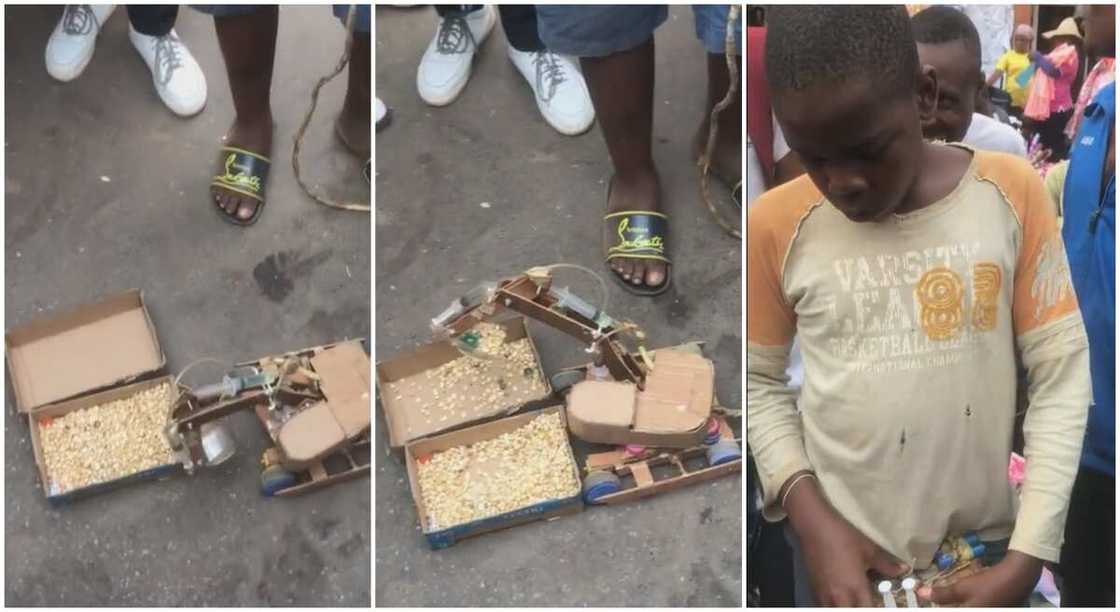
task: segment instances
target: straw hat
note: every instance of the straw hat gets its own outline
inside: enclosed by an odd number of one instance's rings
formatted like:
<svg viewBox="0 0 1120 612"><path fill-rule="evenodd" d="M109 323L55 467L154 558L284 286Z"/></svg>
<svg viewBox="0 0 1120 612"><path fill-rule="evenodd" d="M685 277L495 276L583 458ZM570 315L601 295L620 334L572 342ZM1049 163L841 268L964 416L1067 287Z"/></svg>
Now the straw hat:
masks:
<svg viewBox="0 0 1120 612"><path fill-rule="evenodd" d="M1056 29L1042 33L1042 37L1049 39L1055 36L1062 36L1060 35L1072 36L1078 39L1083 39L1075 21L1072 17L1067 17L1061 21L1060 25Z"/></svg>

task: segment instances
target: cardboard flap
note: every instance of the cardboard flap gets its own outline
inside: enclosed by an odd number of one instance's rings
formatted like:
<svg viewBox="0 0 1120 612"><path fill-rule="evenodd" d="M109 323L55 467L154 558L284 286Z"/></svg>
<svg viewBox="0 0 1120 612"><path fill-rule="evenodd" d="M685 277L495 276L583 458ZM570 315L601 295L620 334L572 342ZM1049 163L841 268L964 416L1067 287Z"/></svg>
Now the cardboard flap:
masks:
<svg viewBox="0 0 1120 612"><path fill-rule="evenodd" d="M311 358L312 367L320 377L320 385L328 406L334 417L348 438L353 438L370 427L370 360L358 343L343 343L325 350Z"/></svg>
<svg viewBox="0 0 1120 612"><path fill-rule="evenodd" d="M634 431L657 433L670 433L691 431L703 425L710 416L714 383L714 367L710 361L696 354L669 350L656 352L653 371L647 376L645 390L638 394L634 419Z"/></svg>
<svg viewBox="0 0 1120 612"><path fill-rule="evenodd" d="M6 346L9 369L18 411L27 412L48 404L114 385L132 381L163 369L167 363L140 290L131 290L95 304L82 306L66 314L17 327L6 334Z"/></svg>
<svg viewBox="0 0 1120 612"><path fill-rule="evenodd" d="M294 465L303 464L318 459L327 453L345 443L346 439L343 429L335 419L325 403L320 402L309 408L298 413L285 423L278 433L277 440L287 461L286 465Z"/></svg>
<svg viewBox="0 0 1120 612"><path fill-rule="evenodd" d="M597 427L618 428L630 429L635 419L635 400L637 388L634 384L627 382L589 380L580 382L572 386L568 399L568 417L570 421Z"/></svg>

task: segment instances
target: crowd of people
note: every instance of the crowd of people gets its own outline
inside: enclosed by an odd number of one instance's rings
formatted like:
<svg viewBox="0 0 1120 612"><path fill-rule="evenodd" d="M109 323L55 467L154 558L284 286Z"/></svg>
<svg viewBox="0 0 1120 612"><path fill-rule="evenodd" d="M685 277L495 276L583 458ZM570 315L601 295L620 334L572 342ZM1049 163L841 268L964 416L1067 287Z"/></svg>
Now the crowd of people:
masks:
<svg viewBox="0 0 1120 612"><path fill-rule="evenodd" d="M917 592L921 600L943 605L1018 606L1027 602L1046 567L1058 578L1062 605L1114 607L1115 427L1114 5L1093 5L1037 37L1029 25L1017 25L990 75L983 72L981 36L969 16L955 7L935 6L911 14L903 6L748 7L747 70L747 436L750 449L747 590L763 606L870 605L874 594L869 576L898 577L929 568L942 540L974 531L982 542L982 572ZM1014 452L1026 457L1025 477L1016 485L1007 477Z"/></svg>

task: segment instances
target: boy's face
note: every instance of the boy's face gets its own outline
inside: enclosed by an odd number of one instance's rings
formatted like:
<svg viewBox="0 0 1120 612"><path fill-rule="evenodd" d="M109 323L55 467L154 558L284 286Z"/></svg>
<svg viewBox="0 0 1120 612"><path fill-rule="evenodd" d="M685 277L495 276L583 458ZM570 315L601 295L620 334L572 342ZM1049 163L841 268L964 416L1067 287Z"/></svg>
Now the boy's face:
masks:
<svg viewBox="0 0 1120 612"><path fill-rule="evenodd" d="M918 44L919 62L924 65L932 67L937 77L938 91L936 110L923 118L922 127L925 138L957 142L962 141L971 123L982 79L974 56L970 56L964 43L957 41L941 44Z"/></svg>
<svg viewBox="0 0 1120 612"><path fill-rule="evenodd" d="M1013 38L1013 47L1016 52L1022 54L1026 54L1029 50L1031 42L1031 36L1024 34L1016 34Z"/></svg>
<svg viewBox="0 0 1120 612"><path fill-rule="evenodd" d="M846 216L854 222L880 221L898 209L913 186L918 175L923 143L919 117L919 104L931 109L936 95L936 82L923 78L922 95L884 96L881 89L869 80L846 81L794 91L775 91L773 101L774 111L789 147L798 154L815 186Z"/></svg>

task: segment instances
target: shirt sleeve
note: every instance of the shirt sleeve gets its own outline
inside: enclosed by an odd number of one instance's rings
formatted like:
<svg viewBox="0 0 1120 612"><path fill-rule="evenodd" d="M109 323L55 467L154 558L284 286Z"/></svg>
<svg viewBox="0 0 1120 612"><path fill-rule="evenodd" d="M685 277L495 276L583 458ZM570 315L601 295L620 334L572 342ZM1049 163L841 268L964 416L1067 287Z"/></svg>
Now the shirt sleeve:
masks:
<svg viewBox="0 0 1120 612"><path fill-rule="evenodd" d="M784 515L777 498L781 487L795 472L811 469L805 450L801 420L796 408L796 392L788 386L786 371L797 318L783 291L782 267L797 221L779 218L789 215L789 206L767 206L762 200L786 190L780 188L760 198L757 207L747 214L747 429L748 443L757 465L764 502L764 515L771 520L780 520Z"/></svg>
<svg viewBox="0 0 1120 612"><path fill-rule="evenodd" d="M1026 183L1022 189L1022 205L1016 207L1023 227L1014 280L1013 315L1017 344L1028 373L1028 407L1024 425L1026 473L1020 496L1020 506L1009 548L1052 562L1059 559L1071 491L1077 473L1091 395L1087 341L1072 282L1064 245L1057 227L1054 210L1041 180L1027 168L1020 174Z"/></svg>
<svg viewBox="0 0 1120 612"><path fill-rule="evenodd" d="M1002 71L1005 78L1007 77L1009 68L1009 56L1006 52L1001 55L996 64L995 69L999 71Z"/></svg>

